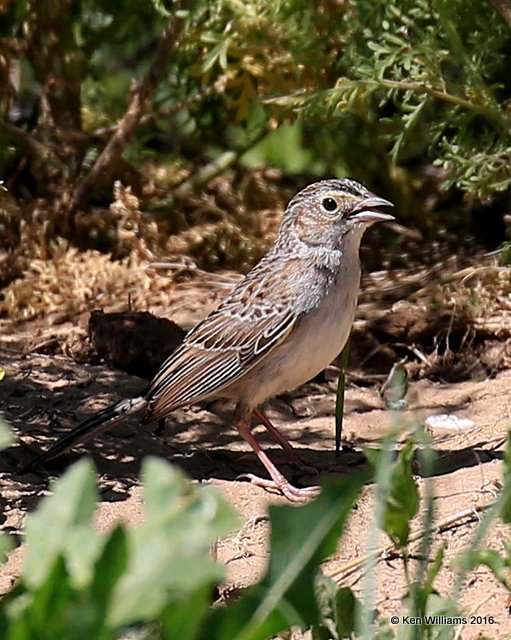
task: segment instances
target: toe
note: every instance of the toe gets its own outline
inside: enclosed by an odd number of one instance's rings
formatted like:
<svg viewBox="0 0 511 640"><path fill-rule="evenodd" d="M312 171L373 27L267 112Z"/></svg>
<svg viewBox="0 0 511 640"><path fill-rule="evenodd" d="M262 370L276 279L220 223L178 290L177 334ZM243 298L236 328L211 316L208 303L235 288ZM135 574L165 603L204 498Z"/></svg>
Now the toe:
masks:
<svg viewBox="0 0 511 640"><path fill-rule="evenodd" d="M318 496L320 492L320 486L311 486L302 488L298 488L288 483L287 483L279 487L282 494L290 501L296 503L306 503Z"/></svg>
<svg viewBox="0 0 511 640"><path fill-rule="evenodd" d="M290 502L302 504L308 502L319 495L320 491L320 486L312 486L301 488L294 487L288 480L284 479L278 482L272 480L259 477L249 473L240 475L237 479L244 479L248 480L255 485L270 491L278 493L287 498Z"/></svg>

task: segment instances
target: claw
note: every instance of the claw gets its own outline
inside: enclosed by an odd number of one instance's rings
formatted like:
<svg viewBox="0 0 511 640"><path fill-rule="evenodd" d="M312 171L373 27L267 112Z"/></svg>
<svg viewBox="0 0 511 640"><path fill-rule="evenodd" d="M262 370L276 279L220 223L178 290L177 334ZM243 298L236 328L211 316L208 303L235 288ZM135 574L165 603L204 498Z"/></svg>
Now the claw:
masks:
<svg viewBox="0 0 511 640"><path fill-rule="evenodd" d="M318 496L320 492L320 486L312 486L301 488L297 488L284 478L280 481L276 481L262 478L250 473L242 474L236 479L246 479L256 486L281 494L293 503L302 504L306 503Z"/></svg>

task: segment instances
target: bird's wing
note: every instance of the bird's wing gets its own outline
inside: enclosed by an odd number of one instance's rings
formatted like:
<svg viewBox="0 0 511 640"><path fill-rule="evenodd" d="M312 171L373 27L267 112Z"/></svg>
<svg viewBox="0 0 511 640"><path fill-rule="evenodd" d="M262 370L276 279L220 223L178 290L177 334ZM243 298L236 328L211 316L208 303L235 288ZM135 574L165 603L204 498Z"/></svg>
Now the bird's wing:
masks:
<svg viewBox="0 0 511 640"><path fill-rule="evenodd" d="M182 344L161 367L151 384L146 397L149 404L146 420L154 420L167 414L179 406L194 403L217 394L238 379L265 357L292 332L298 319L293 309L292 299L294 295L293 288L288 286L281 270L278 274L270 270L256 271L250 273L221 304L218 309L208 316L188 334ZM287 265L285 271L293 269L293 265Z"/></svg>

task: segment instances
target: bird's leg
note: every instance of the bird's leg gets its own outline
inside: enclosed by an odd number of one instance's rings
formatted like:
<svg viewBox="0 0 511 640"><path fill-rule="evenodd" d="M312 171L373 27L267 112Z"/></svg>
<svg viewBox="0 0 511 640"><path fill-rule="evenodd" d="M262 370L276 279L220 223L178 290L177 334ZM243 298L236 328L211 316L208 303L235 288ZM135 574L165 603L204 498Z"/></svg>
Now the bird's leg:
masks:
<svg viewBox="0 0 511 640"><path fill-rule="evenodd" d="M271 480L260 478L252 474L242 474L254 484L264 488L276 490L292 502L303 503L319 494L320 488L316 486L301 488L294 487L279 471L267 455L261 448L251 431L249 422L245 419L236 422L236 428L245 441L249 444L269 473Z"/></svg>
<svg viewBox="0 0 511 640"><path fill-rule="evenodd" d="M338 473L343 473L350 470L350 466L337 463L327 463L317 462L310 464L304 461L286 438L282 435L261 410L257 408L251 411L254 416L268 431L274 439L286 452L289 456L291 462L297 466L302 471L309 474L317 474L321 471L333 472Z"/></svg>
<svg viewBox="0 0 511 640"><path fill-rule="evenodd" d="M157 425L155 429L153 431L153 436L158 437L160 437L163 433L165 429L166 423L166 419L167 418L163 417L159 419L158 420Z"/></svg>
<svg viewBox="0 0 511 640"><path fill-rule="evenodd" d="M291 462L304 472L318 474L317 468L306 463L300 456L290 443L277 429L269 420L262 410L256 408L252 410L253 416L265 427L273 438L283 449L288 455Z"/></svg>

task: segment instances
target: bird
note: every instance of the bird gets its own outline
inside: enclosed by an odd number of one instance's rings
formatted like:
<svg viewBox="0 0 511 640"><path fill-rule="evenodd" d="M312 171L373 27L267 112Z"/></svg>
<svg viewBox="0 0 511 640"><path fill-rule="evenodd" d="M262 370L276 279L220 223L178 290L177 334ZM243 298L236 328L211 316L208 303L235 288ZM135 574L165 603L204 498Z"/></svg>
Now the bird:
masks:
<svg viewBox="0 0 511 640"><path fill-rule="evenodd" d="M267 399L303 384L317 375L341 352L349 336L355 315L361 275L359 249L364 231L374 223L394 220L394 216L377 209L394 206L391 202L375 194L355 180L342 178L317 181L303 188L288 203L274 242L270 249L210 314L189 331L183 341L161 366L143 395L121 400L86 419L25 467L25 472L43 464L74 445L110 428L131 414L141 413L141 427L163 419L178 408L208 400L227 399L235 402L233 422L239 434L250 446L268 473L268 480L248 473L244 476L255 484L277 492L292 502L304 503L319 493L319 486L295 487L278 469L261 447L252 432L252 417L264 426L276 442L300 465L301 460L289 441L272 425L260 407Z"/></svg>

